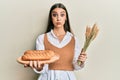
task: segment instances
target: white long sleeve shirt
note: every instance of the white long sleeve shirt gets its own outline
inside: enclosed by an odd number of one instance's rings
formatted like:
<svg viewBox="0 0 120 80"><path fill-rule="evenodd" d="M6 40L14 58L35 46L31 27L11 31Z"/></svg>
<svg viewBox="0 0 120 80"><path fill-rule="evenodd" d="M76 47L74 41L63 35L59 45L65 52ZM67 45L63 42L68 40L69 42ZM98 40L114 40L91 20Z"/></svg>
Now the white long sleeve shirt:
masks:
<svg viewBox="0 0 120 80"><path fill-rule="evenodd" d="M59 70L49 70L48 68L48 64L45 64L42 71L38 71L34 69L34 70L36 73L40 73L41 75L38 80L72 80L76 80L74 74L73 76L73 71L69 71ZM68 44L72 38L73 36L73 34L72 34L69 32L68 31L61 42L60 43L58 39L53 32L53 30L51 30L51 31L47 33L48 41L53 45L59 48L61 48ZM82 67L78 65L77 61L78 57L79 56L81 51L80 44L76 37L74 35L75 39L75 46L74 55L75 53L73 60L74 70L79 70L84 67L83 66L82 64ZM36 50L45 50L44 41L44 35L46 34L43 34L39 35L36 41ZM62 79L61 74L65 74L63 76L63 79ZM67 77L65 76L66 74L67 76Z"/></svg>

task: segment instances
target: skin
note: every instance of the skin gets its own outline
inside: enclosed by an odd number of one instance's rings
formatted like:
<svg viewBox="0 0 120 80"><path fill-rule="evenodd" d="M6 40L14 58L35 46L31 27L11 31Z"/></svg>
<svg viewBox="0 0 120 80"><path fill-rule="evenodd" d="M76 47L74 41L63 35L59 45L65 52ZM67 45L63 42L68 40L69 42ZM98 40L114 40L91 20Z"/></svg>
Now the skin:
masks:
<svg viewBox="0 0 120 80"><path fill-rule="evenodd" d="M52 15L52 21L54 25L54 29L53 30L54 34L58 37L59 41L61 42L64 37L64 36L66 33L64 30L64 26L66 18L66 11L64 9L60 8L55 8L52 12L51 17ZM32 68L34 68L39 71L43 69L44 64L41 64L40 61L30 61L29 67L30 66ZM77 61L80 61L81 62L80 66L82 66L86 60L87 58L87 56L85 52L81 52L81 54L79 56Z"/></svg>
<svg viewBox="0 0 120 80"><path fill-rule="evenodd" d="M54 34L58 37L59 41L60 42L61 42L63 38L66 33L64 30L64 26L66 18L66 13L64 9L60 8L55 8L52 12L52 16L51 14L52 18L52 21L54 25L54 29L53 30Z"/></svg>

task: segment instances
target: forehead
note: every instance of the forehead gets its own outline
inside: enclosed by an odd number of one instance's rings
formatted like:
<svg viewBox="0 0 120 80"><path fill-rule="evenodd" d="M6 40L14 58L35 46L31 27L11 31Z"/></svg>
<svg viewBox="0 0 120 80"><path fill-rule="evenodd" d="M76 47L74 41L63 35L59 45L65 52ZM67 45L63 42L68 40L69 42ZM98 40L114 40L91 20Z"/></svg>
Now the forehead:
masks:
<svg viewBox="0 0 120 80"><path fill-rule="evenodd" d="M52 13L66 13L66 11L64 9L60 8L56 8L52 10Z"/></svg>

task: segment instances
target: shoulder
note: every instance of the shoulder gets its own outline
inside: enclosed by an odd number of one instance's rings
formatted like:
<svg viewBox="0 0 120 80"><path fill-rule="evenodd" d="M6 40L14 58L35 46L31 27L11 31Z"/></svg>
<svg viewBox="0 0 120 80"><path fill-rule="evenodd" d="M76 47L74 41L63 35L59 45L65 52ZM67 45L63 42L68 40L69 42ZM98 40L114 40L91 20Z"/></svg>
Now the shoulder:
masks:
<svg viewBox="0 0 120 80"><path fill-rule="evenodd" d="M37 40L44 40L44 38L45 34L49 35L50 33L49 31L48 33L44 33L39 35L37 38Z"/></svg>
<svg viewBox="0 0 120 80"><path fill-rule="evenodd" d="M37 38L37 40L43 39L45 34L40 34Z"/></svg>
<svg viewBox="0 0 120 80"><path fill-rule="evenodd" d="M78 39L74 34L73 38L74 36L75 41L78 41Z"/></svg>
<svg viewBox="0 0 120 80"><path fill-rule="evenodd" d="M77 38L74 34L73 37L75 41L76 46L77 45L80 44L80 40L78 38L78 36Z"/></svg>
<svg viewBox="0 0 120 80"><path fill-rule="evenodd" d="M71 37L72 38L73 37L75 41L76 44L80 43L78 38L72 33L71 32L67 32L67 35Z"/></svg>
<svg viewBox="0 0 120 80"><path fill-rule="evenodd" d="M73 33L69 32L67 32L67 36L70 36L72 39L72 37L76 40L74 41L78 41L78 39Z"/></svg>

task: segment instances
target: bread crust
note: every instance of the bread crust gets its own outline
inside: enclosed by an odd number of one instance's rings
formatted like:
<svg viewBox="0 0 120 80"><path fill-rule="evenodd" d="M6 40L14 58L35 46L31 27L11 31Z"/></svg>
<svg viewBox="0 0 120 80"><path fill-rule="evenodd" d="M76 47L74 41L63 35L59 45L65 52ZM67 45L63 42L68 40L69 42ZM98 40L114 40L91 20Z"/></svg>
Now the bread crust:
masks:
<svg viewBox="0 0 120 80"><path fill-rule="evenodd" d="M23 56L22 57L23 62L24 61L28 61L41 60L41 61L46 60L50 60L52 56L53 57L55 55L54 51L48 50L29 50L25 51Z"/></svg>

